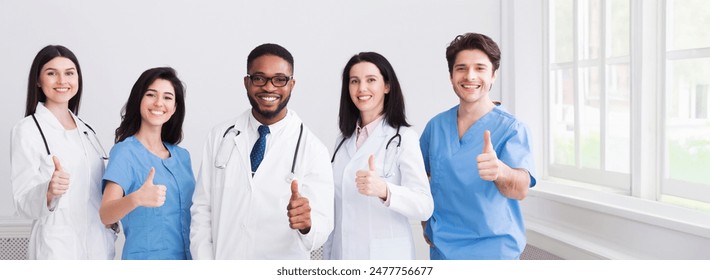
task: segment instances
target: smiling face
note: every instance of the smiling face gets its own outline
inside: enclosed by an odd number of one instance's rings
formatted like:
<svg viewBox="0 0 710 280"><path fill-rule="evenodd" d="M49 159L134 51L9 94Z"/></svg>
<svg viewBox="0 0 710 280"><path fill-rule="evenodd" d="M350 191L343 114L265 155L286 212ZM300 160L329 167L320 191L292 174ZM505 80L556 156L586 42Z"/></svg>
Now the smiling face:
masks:
<svg viewBox="0 0 710 280"><path fill-rule="evenodd" d="M489 91L496 78L496 73L493 69L492 63L488 57L483 51L476 49L460 51L456 56L451 75L451 82L454 90L459 98L461 103L475 103L481 100L487 100Z"/></svg>
<svg viewBox="0 0 710 280"><path fill-rule="evenodd" d="M61 106L68 107L68 101L77 94L79 87L79 78L75 64L70 59L63 57L55 57L44 65L43 65L39 75L38 84L37 86L41 88L47 98L45 104L47 106Z"/></svg>
<svg viewBox="0 0 710 280"><path fill-rule="evenodd" d="M349 91L351 99L360 112L362 119L368 119L363 116L367 116L373 118L379 115L383 112L385 95L389 93L389 84L385 83L384 78L377 66L369 62L361 62L352 66L350 70L349 87Z"/></svg>
<svg viewBox="0 0 710 280"><path fill-rule="evenodd" d="M291 79L287 82L285 86L279 87L274 86L273 81L268 81L262 86L256 86L249 77L244 77L244 83L250 103L252 107L252 113L257 120L263 124L269 125L277 122L285 117L287 112L285 109L291 96L291 92L295 84L295 80ZM251 67L248 71L249 76L260 76L265 78L284 77L290 77L293 75L291 65L281 57L273 55L263 55L253 60Z"/></svg>
<svg viewBox="0 0 710 280"><path fill-rule="evenodd" d="M160 127L170 119L176 111L175 91L171 82L163 79L156 79L148 88L142 97L140 105L141 120L141 126L145 126Z"/></svg>

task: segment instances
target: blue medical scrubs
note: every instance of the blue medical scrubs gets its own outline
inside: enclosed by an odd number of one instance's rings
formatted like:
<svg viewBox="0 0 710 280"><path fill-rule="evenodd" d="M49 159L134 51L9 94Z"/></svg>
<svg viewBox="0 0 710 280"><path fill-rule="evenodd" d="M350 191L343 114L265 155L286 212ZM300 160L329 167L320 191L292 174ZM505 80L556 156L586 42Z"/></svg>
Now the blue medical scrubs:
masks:
<svg viewBox="0 0 710 280"><path fill-rule="evenodd" d="M189 248L189 241L192 197L195 187L195 181L191 166L191 161L188 151L175 145L163 142L170 153L170 158L162 159L147 150L133 135L116 145L111 149L109 162L103 178L106 181L113 181L122 187L126 195L138 190L147 178L151 167L155 167L154 185L165 185L167 189L165 203L161 207L151 208L139 206L121 219L126 238L121 259L191 259Z"/></svg>
<svg viewBox="0 0 710 280"><path fill-rule="evenodd" d="M523 168L530 172L531 182L530 187L535 186L534 169L534 162L529 141L531 137L526 126L499 106L495 108L473 124L459 141L457 119L458 105L449 110L441 113L429 121L420 139L420 144L424 159L427 173L431 175L431 190L435 206L433 214L427 224L425 232L434 245L430 250L430 259L518 259L526 244L525 230L521 211L518 200L507 198L501 194L493 182L482 180L479 176L476 157L482 152L484 130L490 130L492 143L499 159L512 168Z"/></svg>

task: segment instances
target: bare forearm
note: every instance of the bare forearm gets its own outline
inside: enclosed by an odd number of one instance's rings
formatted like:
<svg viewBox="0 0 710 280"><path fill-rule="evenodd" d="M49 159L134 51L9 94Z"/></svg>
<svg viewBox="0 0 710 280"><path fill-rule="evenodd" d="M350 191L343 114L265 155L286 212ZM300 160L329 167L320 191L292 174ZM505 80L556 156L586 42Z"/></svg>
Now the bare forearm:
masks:
<svg viewBox="0 0 710 280"><path fill-rule="evenodd" d="M139 206L130 195L116 199L102 202L100 209L100 217L103 224L107 225L115 223L122 219L126 215Z"/></svg>
<svg viewBox="0 0 710 280"><path fill-rule="evenodd" d="M530 177L528 171L524 169L515 169L503 164L503 172L501 174L494 182L496 186L503 195L507 197L512 199L521 200L525 198L529 189L530 181Z"/></svg>

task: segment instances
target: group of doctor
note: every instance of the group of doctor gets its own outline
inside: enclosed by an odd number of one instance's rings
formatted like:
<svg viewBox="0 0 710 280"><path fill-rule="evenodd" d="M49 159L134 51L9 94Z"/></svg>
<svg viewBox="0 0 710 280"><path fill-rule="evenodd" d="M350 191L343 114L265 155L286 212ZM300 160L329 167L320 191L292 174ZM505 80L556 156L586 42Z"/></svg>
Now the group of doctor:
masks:
<svg viewBox="0 0 710 280"><path fill-rule="evenodd" d="M528 129L487 96L499 68L500 52L496 43L484 34L468 33L455 37L446 52L452 86L461 102L430 120L420 138L406 120L403 93L392 65L379 53L363 52L352 56L343 70L338 124L341 133L335 144L333 155L288 106L294 84L294 59L288 50L276 44L262 44L251 51L247 58L247 74L243 81L251 108L238 116L214 127L207 137L197 178L193 174L188 151L178 146L183 137L182 126L185 115L185 88L172 67L149 68L138 78L121 113L121 123L115 133L115 144L107 156L92 128L77 117L82 93L82 74L76 55L63 46L50 45L36 55L29 74L26 116L12 128L11 180L17 213L33 220L28 259L113 259L116 235L122 227L126 236L122 259L309 259L311 251L323 246L324 259L415 259L414 242L409 220L421 221L432 259L518 259L525 245L524 225L518 203L535 184Z"/></svg>

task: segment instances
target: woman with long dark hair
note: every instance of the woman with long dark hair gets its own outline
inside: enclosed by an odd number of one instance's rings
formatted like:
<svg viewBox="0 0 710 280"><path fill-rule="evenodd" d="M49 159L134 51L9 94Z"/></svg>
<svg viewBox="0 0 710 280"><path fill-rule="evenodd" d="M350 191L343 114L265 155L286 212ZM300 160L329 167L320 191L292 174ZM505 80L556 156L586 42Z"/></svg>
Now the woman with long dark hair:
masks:
<svg viewBox="0 0 710 280"><path fill-rule="evenodd" d="M182 140L182 126L185 114L185 98L184 87L173 68L161 67L147 70L142 74L132 88L129 98L122 112L122 122L116 130L116 144L111 150L109 163L104 178L104 193L100 211L101 220L106 224L116 223L120 220L125 232L126 240L123 250L122 259L191 259L189 248L190 210L195 181L188 151L176 145Z"/></svg>
<svg viewBox="0 0 710 280"><path fill-rule="evenodd" d="M101 180L104 170L104 161L107 157L92 128L77 117L82 93L83 82L80 65L74 53L61 45L49 45L40 50L33 60L29 75L25 117L13 127L11 138L11 179L16 210L20 216L33 220L28 249L28 259L113 259L116 233L102 224L98 214L101 198Z"/></svg>
<svg viewBox="0 0 710 280"><path fill-rule="evenodd" d="M403 94L393 67L382 55L372 52L364 52L351 57L343 71L339 118L340 131L332 161L335 187L335 225L334 230L324 248L324 258L329 259L415 259L414 244L409 219L423 221L429 218L433 210L433 202L419 146L419 137L406 121Z"/></svg>

